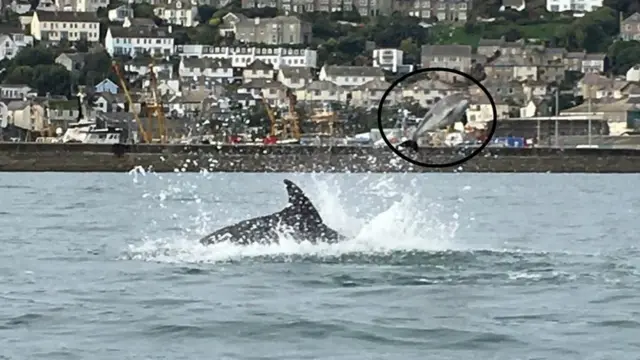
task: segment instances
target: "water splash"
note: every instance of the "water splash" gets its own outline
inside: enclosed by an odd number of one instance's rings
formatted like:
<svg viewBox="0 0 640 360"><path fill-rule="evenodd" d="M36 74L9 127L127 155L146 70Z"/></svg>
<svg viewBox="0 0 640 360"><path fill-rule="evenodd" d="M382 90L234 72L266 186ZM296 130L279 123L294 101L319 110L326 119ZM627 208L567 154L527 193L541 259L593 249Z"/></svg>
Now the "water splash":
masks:
<svg viewBox="0 0 640 360"><path fill-rule="evenodd" d="M165 220L159 219L149 225L146 234L141 241L129 245L122 258L129 259L177 263L224 262L258 257L293 256L335 257L347 254L381 254L402 251L438 251L456 248L455 237L459 225L455 214L449 214L451 209L445 209L436 202L418 195L420 182L415 179L411 182L399 181L398 176L370 176L357 181L357 191L351 186L345 189L341 178L345 175L313 175L310 180L303 181L297 176L288 176L293 180L303 182L302 187L318 209L325 222L351 239L338 244L325 244L297 243L285 233L280 233L280 244L239 246L231 243L223 243L206 246L199 244L197 239L214 230L210 224L225 218L231 223L256 214L248 213L242 218L238 213L230 214L230 210L238 204L248 207L241 196L223 200L215 194L207 194L209 206L204 206L198 184L212 179L213 173L186 174L181 173L164 176L148 172L144 182L134 175L137 186L150 187L143 195L149 202L149 209L162 208L170 212L169 199L179 202L182 208L187 207L190 214L186 219L174 214ZM157 227L166 226L170 221L181 228L178 234L158 236ZM282 205L268 206L276 211L287 201L284 194L275 200ZM160 185L160 190L154 193L150 178ZM248 202L252 202L255 194L244 194ZM217 203L213 210L210 203Z"/></svg>

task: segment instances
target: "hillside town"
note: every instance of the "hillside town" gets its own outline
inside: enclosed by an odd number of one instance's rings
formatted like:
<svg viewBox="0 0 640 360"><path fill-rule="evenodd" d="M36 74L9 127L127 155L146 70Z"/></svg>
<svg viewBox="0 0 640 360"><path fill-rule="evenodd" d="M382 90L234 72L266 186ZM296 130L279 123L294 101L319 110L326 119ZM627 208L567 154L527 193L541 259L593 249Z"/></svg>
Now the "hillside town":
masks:
<svg viewBox="0 0 640 360"><path fill-rule="evenodd" d="M369 132L368 141L375 141L376 115L382 96L396 78L418 68L441 67L470 72L474 66L481 65L486 76L482 82L494 100L500 125L496 135L502 137L514 136L550 144L561 136L610 136L633 135L640 125L640 63L624 65L608 52L595 52L552 44L546 39L516 38L509 32L493 38L480 37L474 45L435 37L436 29L451 29L450 34L467 26L489 26L499 17L527 13L527 0L504 0L494 8L496 17L486 18L472 12L477 6L470 0L364 2L289 1L212 1L155 0L147 2L116 3L107 1L42 0L37 3L15 0L3 6L4 21L0 26L0 80L0 137L5 140L27 141L59 135L83 117L97 118L109 125L128 129L128 136L142 137L146 124L150 142L156 132L161 139L203 135L239 141L250 132L253 138L277 134L300 138L300 133L348 136ZM470 86L460 89L461 78L446 72L401 82L386 98L390 129L403 108L418 117L444 96L461 91L468 92L473 102L467 111L468 127L481 132L493 121L492 104L479 87ZM398 38L396 48L377 43L375 38L362 40L365 48L346 62L349 31L356 32L382 16L412 18L417 25L410 31L424 31L431 39ZM547 0L541 11L578 22L603 9L602 1ZM629 47L640 39L640 12L627 15L616 13L617 31L611 38L612 46L622 46L619 60L637 48ZM316 13L348 12L362 22L337 20L341 29L347 29L347 36L318 41L322 27L304 18ZM381 34L381 43L394 36ZM295 127L286 124L286 119L295 119ZM282 129L276 132L275 123L281 123Z"/></svg>

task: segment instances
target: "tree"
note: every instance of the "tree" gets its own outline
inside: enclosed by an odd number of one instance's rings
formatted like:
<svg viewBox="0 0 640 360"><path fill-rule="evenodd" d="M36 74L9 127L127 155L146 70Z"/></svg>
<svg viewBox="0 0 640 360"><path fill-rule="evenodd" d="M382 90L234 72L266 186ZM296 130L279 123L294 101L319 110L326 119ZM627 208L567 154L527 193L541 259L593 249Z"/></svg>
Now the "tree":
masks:
<svg viewBox="0 0 640 360"><path fill-rule="evenodd" d="M404 59L408 64L416 63L420 62L420 53L421 49L413 39L414 38L406 38L400 42L399 49L403 51L404 55Z"/></svg>
<svg viewBox="0 0 640 360"><path fill-rule="evenodd" d="M12 60L12 66L26 66L33 67L37 65L49 65L54 63L56 55L54 53L51 49L43 46L38 46L34 47L27 47L18 52Z"/></svg>
<svg viewBox="0 0 640 360"><path fill-rule="evenodd" d="M208 23L215 13L218 10L208 5L199 5L197 9L197 15L200 23Z"/></svg>
<svg viewBox="0 0 640 360"><path fill-rule="evenodd" d="M81 72L80 72L78 80L80 84L90 85L89 86L97 84L106 78L108 78L117 83L118 79L111 69L112 60L106 51L99 52L90 52L85 58L85 64Z"/></svg>
<svg viewBox="0 0 640 360"><path fill-rule="evenodd" d="M608 55L611 62L611 69L614 74L619 75L625 74L632 67L640 63L640 42L636 41L618 41L611 45L608 51Z"/></svg>
<svg viewBox="0 0 640 360"><path fill-rule="evenodd" d="M153 18L155 17L154 12L154 6L148 3L133 3L132 7L134 11L134 17L137 18Z"/></svg>
<svg viewBox="0 0 640 360"><path fill-rule="evenodd" d="M53 65L38 65L33 68L34 73L29 85L37 90L39 95L43 95L47 93L54 94L60 94L69 95L71 91L71 77L69 71L63 66L59 64L55 64Z"/></svg>

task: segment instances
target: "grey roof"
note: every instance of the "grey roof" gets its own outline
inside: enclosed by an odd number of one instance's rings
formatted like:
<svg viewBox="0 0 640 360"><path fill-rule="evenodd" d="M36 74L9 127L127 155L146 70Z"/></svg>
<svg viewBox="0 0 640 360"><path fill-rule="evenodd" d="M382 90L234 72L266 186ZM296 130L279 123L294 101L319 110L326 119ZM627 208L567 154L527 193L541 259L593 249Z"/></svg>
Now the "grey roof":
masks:
<svg viewBox="0 0 640 360"><path fill-rule="evenodd" d="M86 12L64 11L36 11L37 16L40 21L53 22L99 22L96 12Z"/></svg>
<svg viewBox="0 0 640 360"><path fill-rule="evenodd" d="M58 56L58 57L65 56L74 62L84 62L84 60L87 55L87 53L63 53Z"/></svg>
<svg viewBox="0 0 640 360"><path fill-rule="evenodd" d="M300 24L306 22L295 16L282 16L277 16L273 18L244 18L239 21L236 25L239 27L258 26L275 25L280 24Z"/></svg>
<svg viewBox="0 0 640 360"><path fill-rule="evenodd" d="M0 88L13 88L17 89L22 88L30 88L29 85L25 84L0 84Z"/></svg>
<svg viewBox="0 0 640 360"><path fill-rule="evenodd" d="M232 64L230 59L222 59L200 58L184 58L180 61L182 61L182 65L187 68L198 68L202 69L207 68L232 68Z"/></svg>
<svg viewBox="0 0 640 360"><path fill-rule="evenodd" d="M374 79L358 87L357 88L357 89L362 90L379 90L386 91L391 85L391 84L385 81L383 81L379 79Z"/></svg>
<svg viewBox="0 0 640 360"><path fill-rule="evenodd" d="M152 28L141 26L122 27L120 26L111 26L109 29L111 32L113 38L169 38L171 37L167 30L163 28Z"/></svg>
<svg viewBox="0 0 640 360"><path fill-rule="evenodd" d="M132 27L138 26L157 27L157 26L153 20L154 19L146 18L128 18L129 22L130 22Z"/></svg>
<svg viewBox="0 0 640 360"><path fill-rule="evenodd" d="M422 56L452 56L467 57L471 57L472 53L472 47L467 45L423 45L421 52Z"/></svg>
<svg viewBox="0 0 640 360"><path fill-rule="evenodd" d="M321 91L337 91L341 88L332 82L326 81L317 80L310 83L305 87L306 90Z"/></svg>
<svg viewBox="0 0 640 360"><path fill-rule="evenodd" d="M25 101L20 101L22 100L18 101L10 101L7 105L7 109L11 111L12 110L20 110L26 108L29 103Z"/></svg>
<svg viewBox="0 0 640 360"><path fill-rule="evenodd" d="M312 73L311 68L297 67L281 66L280 71L285 78L290 79L312 79Z"/></svg>
<svg viewBox="0 0 640 360"><path fill-rule="evenodd" d="M522 6L525 2L524 0L502 0L502 5L504 5L506 7L518 7Z"/></svg>
<svg viewBox="0 0 640 360"><path fill-rule="evenodd" d="M585 53L583 52L568 52L565 56L569 59L584 59L585 55Z"/></svg>
<svg viewBox="0 0 640 360"><path fill-rule="evenodd" d="M479 41L478 45L479 47L484 46L502 46L506 42L503 36L502 38L498 39L489 39L481 38Z"/></svg>
<svg viewBox="0 0 640 360"><path fill-rule="evenodd" d="M521 56L514 56L504 55L499 57L495 60L489 64L485 65L490 67L519 66L526 66L530 65L539 64L539 60L532 58L528 58Z"/></svg>
<svg viewBox="0 0 640 360"><path fill-rule="evenodd" d="M587 53L585 56L585 60L603 60L606 58L607 54L605 53Z"/></svg>
<svg viewBox="0 0 640 360"><path fill-rule="evenodd" d="M550 48L545 48L544 52L546 53L544 54L555 55L563 55L567 54L567 50L564 48L554 48L548 47Z"/></svg>
<svg viewBox="0 0 640 360"><path fill-rule="evenodd" d="M624 19L622 22L624 24L630 23L631 24L640 22L640 13L636 12L635 13Z"/></svg>
<svg viewBox="0 0 640 360"><path fill-rule="evenodd" d="M339 66L331 65L324 67L325 74L328 76L335 77L358 76L361 77L384 77L384 72L380 68L360 66Z"/></svg>
<svg viewBox="0 0 640 360"><path fill-rule="evenodd" d="M263 61L259 59L255 59L255 60L246 66L245 69L250 70L263 70L267 71L269 70L273 70L274 66L272 64L268 64Z"/></svg>
<svg viewBox="0 0 640 360"><path fill-rule="evenodd" d="M0 33L3 34L22 34L25 32L17 26L15 26L8 24L0 24Z"/></svg>
<svg viewBox="0 0 640 360"><path fill-rule="evenodd" d="M637 84L632 84L629 89L628 92L629 95L640 95L640 86L636 85Z"/></svg>
<svg viewBox="0 0 640 360"><path fill-rule="evenodd" d="M149 65L152 61L154 65L158 65L171 64L171 62L170 61L163 58L151 58L143 56L138 56L132 59L131 59L126 62L127 65L140 66L149 66Z"/></svg>
<svg viewBox="0 0 640 360"><path fill-rule="evenodd" d="M242 88L249 89L255 89L276 88L286 88L284 85L277 81L265 79L252 79L251 81L247 82L242 85Z"/></svg>

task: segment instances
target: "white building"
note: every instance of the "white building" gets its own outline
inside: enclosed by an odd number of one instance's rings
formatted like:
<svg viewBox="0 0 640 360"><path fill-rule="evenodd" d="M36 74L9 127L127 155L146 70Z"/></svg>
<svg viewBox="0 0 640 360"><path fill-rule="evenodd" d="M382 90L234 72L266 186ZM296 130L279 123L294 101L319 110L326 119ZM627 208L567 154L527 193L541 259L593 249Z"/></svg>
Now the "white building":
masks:
<svg viewBox="0 0 640 360"><path fill-rule="evenodd" d="M196 20L198 3L196 0L161 0L156 2L154 10L154 14L165 21L169 24L177 25L185 27L193 27L198 25L198 21Z"/></svg>
<svg viewBox="0 0 640 360"><path fill-rule="evenodd" d="M124 22L128 18L133 18L134 14L133 9L128 5L121 5L117 7L108 11L108 15L109 21L114 22Z"/></svg>
<svg viewBox="0 0 640 360"><path fill-rule="evenodd" d="M211 78L219 82L225 82L230 83L234 77L232 63L227 59L192 58L182 58L179 65L179 75L181 78L190 77L190 78L199 77Z"/></svg>
<svg viewBox="0 0 640 360"><path fill-rule="evenodd" d="M603 6L603 0L546 0L546 7L547 11L554 12L572 11L577 12L590 12L595 10Z"/></svg>
<svg viewBox="0 0 640 360"><path fill-rule="evenodd" d="M10 33L0 34L0 60L8 59L12 59L17 54L19 50L27 46L33 46L33 37L29 35L25 35L21 33L17 32L12 32Z"/></svg>
<svg viewBox="0 0 640 360"><path fill-rule="evenodd" d="M317 67L317 51L308 49L273 48L245 47L223 47L192 44L194 45L176 45L175 53L181 57L209 58L216 59L230 59L234 68L245 67L257 59L274 66L274 69L278 69L282 66L297 67Z"/></svg>
<svg viewBox="0 0 640 360"><path fill-rule="evenodd" d="M58 11L54 12L44 11L36 11L33 16L30 26L31 34L36 40L58 42L63 39L70 41L74 41L85 40L89 42L99 42L100 25L99 20L95 12L70 12Z"/></svg>
<svg viewBox="0 0 640 360"><path fill-rule="evenodd" d="M27 97L27 95L33 92L33 89L27 85L23 84L0 84L0 98L5 99L23 99Z"/></svg>
<svg viewBox="0 0 640 360"><path fill-rule="evenodd" d="M111 26L107 31L105 39L105 49L111 56L120 55L127 55L134 57L138 55L147 54L158 56L168 56L173 55L174 45L174 39L170 36L171 28L166 29L164 28L139 26L124 27L118 26Z"/></svg>
<svg viewBox="0 0 640 360"><path fill-rule="evenodd" d="M396 49L374 49L373 52L373 66L387 70L387 71L398 72L398 67L403 64L403 51Z"/></svg>
<svg viewBox="0 0 640 360"><path fill-rule="evenodd" d="M352 87L364 85L364 84L374 80L385 81L385 77L383 72L380 68L361 66L348 66L324 65L319 72L319 80L324 81L328 81L340 87Z"/></svg>
<svg viewBox="0 0 640 360"><path fill-rule="evenodd" d="M96 12L100 8L107 8L109 4L109 0L55 0L55 6L58 11L67 11L90 12Z"/></svg>
<svg viewBox="0 0 640 360"><path fill-rule="evenodd" d="M626 81L631 82L640 82L640 65L635 65L627 71L626 76Z"/></svg>
<svg viewBox="0 0 640 360"><path fill-rule="evenodd" d="M12 11L20 15L26 14L30 12L32 6L30 1L26 0L14 0L10 3L9 7ZM38 4L36 11L53 11L57 10L55 3L51 0L41 0Z"/></svg>

